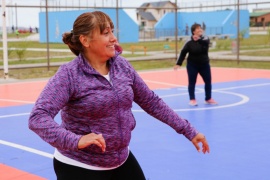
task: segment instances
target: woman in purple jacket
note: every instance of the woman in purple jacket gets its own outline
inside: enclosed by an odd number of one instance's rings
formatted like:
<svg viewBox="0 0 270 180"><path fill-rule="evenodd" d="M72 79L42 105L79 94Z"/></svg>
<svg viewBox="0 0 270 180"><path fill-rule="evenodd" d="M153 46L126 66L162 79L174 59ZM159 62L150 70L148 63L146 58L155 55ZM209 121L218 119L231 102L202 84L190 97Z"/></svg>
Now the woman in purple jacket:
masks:
<svg viewBox="0 0 270 180"><path fill-rule="evenodd" d="M131 136L131 132L135 127L135 120L131 110L133 101L137 103L143 109L149 114L172 127L180 134L182 134L192 142L198 151L201 151L199 143L202 143L202 153L209 152L209 146L203 134L197 132L195 128L186 120L181 118L152 91L147 86L128 61L119 55L122 50L118 45L117 40L113 33L114 26L109 16L99 11L82 13L74 22L72 31L63 34L63 42L68 45L71 50L77 57L72 61L61 66L58 71L49 81L37 100L29 118L29 128L39 135L46 142L55 147L54 160L54 169L58 180L82 180L86 179L105 180L146 180L141 168L137 161L129 149L129 145ZM56 123L53 119L61 110L61 124Z"/></svg>

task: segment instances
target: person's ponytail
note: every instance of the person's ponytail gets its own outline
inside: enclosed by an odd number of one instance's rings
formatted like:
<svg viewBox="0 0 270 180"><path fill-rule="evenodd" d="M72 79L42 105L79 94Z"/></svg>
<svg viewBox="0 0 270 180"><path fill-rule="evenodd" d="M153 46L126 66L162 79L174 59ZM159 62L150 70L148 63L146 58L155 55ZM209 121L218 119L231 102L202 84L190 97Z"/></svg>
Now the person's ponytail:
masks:
<svg viewBox="0 0 270 180"><path fill-rule="evenodd" d="M73 32L67 32L63 34L62 37L62 41L66 44L67 44L70 50L77 56L79 55L82 49L79 47L83 46L79 43L74 43L73 38Z"/></svg>

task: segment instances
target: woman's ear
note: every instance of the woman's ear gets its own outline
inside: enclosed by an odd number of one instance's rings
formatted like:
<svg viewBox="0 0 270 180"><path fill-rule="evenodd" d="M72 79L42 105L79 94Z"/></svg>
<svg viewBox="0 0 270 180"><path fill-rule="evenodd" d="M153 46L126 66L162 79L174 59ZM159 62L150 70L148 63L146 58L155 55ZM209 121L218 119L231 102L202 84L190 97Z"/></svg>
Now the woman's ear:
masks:
<svg viewBox="0 0 270 180"><path fill-rule="evenodd" d="M84 47L89 47L90 43L90 41L88 37L89 36L80 35L79 39L81 43Z"/></svg>

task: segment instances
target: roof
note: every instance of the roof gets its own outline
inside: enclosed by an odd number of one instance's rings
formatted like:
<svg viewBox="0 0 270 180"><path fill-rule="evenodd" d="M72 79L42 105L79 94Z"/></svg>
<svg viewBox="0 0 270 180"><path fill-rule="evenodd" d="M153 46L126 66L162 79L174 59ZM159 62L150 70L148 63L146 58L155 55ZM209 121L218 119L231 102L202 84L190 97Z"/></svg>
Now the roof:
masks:
<svg viewBox="0 0 270 180"><path fill-rule="evenodd" d="M270 13L270 12L252 12L251 14L250 12L250 17L257 17L265 15Z"/></svg>
<svg viewBox="0 0 270 180"><path fill-rule="evenodd" d="M147 12L138 12L139 15L144 19L150 21L156 21L155 17L151 14L153 13Z"/></svg>
<svg viewBox="0 0 270 180"><path fill-rule="evenodd" d="M159 2L154 2L144 3L137 9L143 9L141 8L147 9L150 5L154 7L155 8L161 8L165 6L166 4L170 3L175 6L175 3L173 3L170 1L157 1Z"/></svg>

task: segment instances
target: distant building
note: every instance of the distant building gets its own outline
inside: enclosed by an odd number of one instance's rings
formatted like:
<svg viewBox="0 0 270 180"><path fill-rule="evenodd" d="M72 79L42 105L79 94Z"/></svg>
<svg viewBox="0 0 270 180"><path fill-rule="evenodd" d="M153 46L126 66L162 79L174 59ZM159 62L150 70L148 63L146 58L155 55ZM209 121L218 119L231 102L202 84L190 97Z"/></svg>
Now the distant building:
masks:
<svg viewBox="0 0 270 180"><path fill-rule="evenodd" d="M270 8L265 8L267 9L254 9L252 13L250 13L250 26L261 27L263 27L270 26Z"/></svg>
<svg viewBox="0 0 270 180"><path fill-rule="evenodd" d="M70 32L73 27L73 23L78 16L83 13L88 12L95 11L95 9L89 9L85 10L80 10L60 11L56 11L48 13L50 23L48 31L49 37L49 43L62 43L62 34L65 32ZM119 19L118 25L119 23L119 29L117 29L117 16L116 9L109 9L103 8L105 9L99 9L99 11L102 11L109 15L113 22L115 27L115 31L114 31L116 38L118 34L118 41L121 43L131 43L138 42L139 31L138 24L132 19L130 17L122 8L118 10ZM40 42L44 44L47 40L46 29L46 12L39 12L39 28Z"/></svg>
<svg viewBox="0 0 270 180"><path fill-rule="evenodd" d="M257 9L253 9L253 12L270 12L270 8L255 8Z"/></svg>
<svg viewBox="0 0 270 180"><path fill-rule="evenodd" d="M177 12L177 20L178 32L175 32L175 13L167 13L155 26L155 34L156 38L175 38L175 33L179 36L185 36L186 28L187 24L190 28L194 23L204 24L206 25L205 34L210 37L217 38L215 37L226 38L236 38L237 32L237 14L238 14L236 10L224 10L220 11L216 11L194 12ZM243 35L244 39L249 37L249 14L248 10L240 10L239 15L241 20L239 25L240 31Z"/></svg>
<svg viewBox="0 0 270 180"><path fill-rule="evenodd" d="M154 2L144 3L136 10L137 12L137 20L140 27L140 29L154 29L155 24L167 13L174 12L177 6L176 4L169 1L160 1L158 2Z"/></svg>

